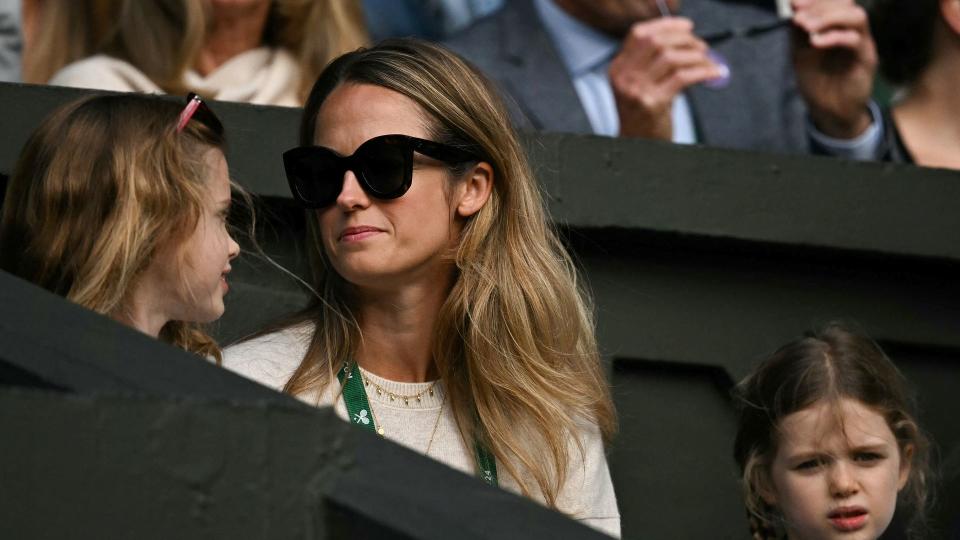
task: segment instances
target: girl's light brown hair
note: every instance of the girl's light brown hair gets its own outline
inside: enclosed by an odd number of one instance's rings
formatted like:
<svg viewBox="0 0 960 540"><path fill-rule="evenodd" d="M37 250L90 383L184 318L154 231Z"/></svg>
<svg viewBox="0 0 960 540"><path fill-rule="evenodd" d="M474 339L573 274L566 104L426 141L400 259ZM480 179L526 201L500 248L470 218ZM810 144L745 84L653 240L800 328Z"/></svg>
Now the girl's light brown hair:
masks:
<svg viewBox="0 0 960 540"><path fill-rule="evenodd" d="M841 398L854 399L882 414L898 443L901 459L909 459L910 473L909 480L899 495L898 512L912 512L911 530L915 533L923 528L930 480L928 440L916 422L915 404L903 376L874 341L838 323L832 323L819 332L813 332L780 348L735 387L734 397L738 412L738 427L734 447L734 457L741 470L744 495L754 540L774 538L778 523L776 510L765 503L760 495L763 486L770 487L769 466L777 451L779 422L786 416L826 399L839 410Z"/></svg>
<svg viewBox="0 0 960 540"><path fill-rule="evenodd" d="M161 249L177 246L193 231L203 212L208 171L202 156L211 148L224 149L224 137L194 120L181 133L175 130L183 104L160 98L129 94L84 98L61 107L46 118L25 145L9 183L0 222L0 268L32 282L99 313L121 319L129 305L129 295L140 276ZM220 351L213 339L193 323L172 320L161 329L160 338L187 350L220 360ZM174 249L182 263L185 254Z"/></svg>
<svg viewBox="0 0 960 540"><path fill-rule="evenodd" d="M549 222L543 197L501 101L485 78L456 55L439 46L416 40L395 40L339 57L321 74L306 104L299 137L302 145L314 145L317 115L326 97L340 84L371 84L401 93L419 104L435 141L472 151L494 170L493 192L483 209L466 221L453 261L455 281L439 314L434 333L432 357L447 388L461 434L468 449L480 438L496 456L498 466L517 479L524 495L540 494L554 508L569 466L580 458L571 454L585 422L596 425L607 442L616 430L615 413L598 353L589 298L578 281L576 269ZM358 323L352 314L351 287L332 268L321 243L317 212L308 215L308 250L312 257L313 287L319 296L306 311L287 325L310 321L316 328L305 356L284 390L295 395L325 388L344 361L353 358L361 338ZM465 171L463 166L450 168L451 183L458 181Z"/></svg>

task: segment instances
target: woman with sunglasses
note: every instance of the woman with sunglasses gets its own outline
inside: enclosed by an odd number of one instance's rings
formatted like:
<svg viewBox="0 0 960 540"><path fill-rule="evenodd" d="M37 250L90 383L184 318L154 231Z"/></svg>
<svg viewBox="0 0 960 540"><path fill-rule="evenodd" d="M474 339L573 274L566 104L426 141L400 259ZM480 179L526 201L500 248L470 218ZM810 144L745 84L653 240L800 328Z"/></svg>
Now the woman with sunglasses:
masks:
<svg viewBox="0 0 960 540"><path fill-rule="evenodd" d="M457 56L438 46L415 40L397 40L341 56L323 71L308 99L300 129L300 146L283 156L293 196L308 210L308 249L313 258L315 300L306 310L283 325L225 351L225 366L316 405L332 405L342 418L489 483L522 494L616 536L621 525L603 447L615 430L614 410L599 359L590 308L571 261L549 223L542 196L503 105L486 80Z"/></svg>
<svg viewBox="0 0 960 540"><path fill-rule="evenodd" d="M130 94L88 97L64 105L48 116L30 137L18 161L8 187L0 223L0 268L147 334L203 356L220 359L220 349L198 324L215 321L224 312L223 297L227 290L226 275L239 248L225 228L231 201L231 188L224 153L223 126L197 96L190 96L186 106L166 99Z"/></svg>

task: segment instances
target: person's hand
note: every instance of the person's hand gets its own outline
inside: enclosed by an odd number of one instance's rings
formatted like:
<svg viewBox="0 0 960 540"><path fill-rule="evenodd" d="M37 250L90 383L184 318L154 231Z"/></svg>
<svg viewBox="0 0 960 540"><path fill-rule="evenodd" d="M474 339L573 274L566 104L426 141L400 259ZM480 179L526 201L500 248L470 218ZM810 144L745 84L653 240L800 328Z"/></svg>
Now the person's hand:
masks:
<svg viewBox="0 0 960 540"><path fill-rule="evenodd" d="M708 46L693 34L693 24L688 18L666 17L633 24L618 54L611 61L609 75L620 119L620 136L672 140L672 126L671 111L674 98L689 86L723 76L722 69L707 56Z"/></svg>
<svg viewBox="0 0 960 540"><path fill-rule="evenodd" d="M867 14L854 0L793 0L795 29L793 44L793 62L800 91L808 106L813 123L823 134L840 139L851 139L863 133L871 123L871 116L867 107L871 94L877 63L877 53L870 33Z"/></svg>

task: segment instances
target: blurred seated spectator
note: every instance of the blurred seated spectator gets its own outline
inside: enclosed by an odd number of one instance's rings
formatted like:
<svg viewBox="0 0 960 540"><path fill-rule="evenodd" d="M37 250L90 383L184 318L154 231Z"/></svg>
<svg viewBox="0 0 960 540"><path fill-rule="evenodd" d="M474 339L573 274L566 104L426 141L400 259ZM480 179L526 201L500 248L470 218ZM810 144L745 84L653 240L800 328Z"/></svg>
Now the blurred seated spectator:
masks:
<svg viewBox="0 0 960 540"><path fill-rule="evenodd" d="M467 26L474 20L490 14L502 6L505 0L363 0L366 22L371 37L373 41L394 37L417 37L433 40L443 39Z"/></svg>
<svg viewBox="0 0 960 540"><path fill-rule="evenodd" d="M888 159L927 166L960 169L960 95L957 91L960 81L960 3L955 0L873 0L870 10L870 16L880 58L880 68L884 78L898 88L892 108L886 112L890 128L887 132Z"/></svg>
<svg viewBox="0 0 960 540"><path fill-rule="evenodd" d="M212 99L289 106L300 106L312 81L331 58L365 44L367 40L359 0L145 0L110 0L117 5L117 21L98 54L66 66L50 79L49 84L123 91L181 93L191 90Z"/></svg>
<svg viewBox="0 0 960 540"><path fill-rule="evenodd" d="M779 20L772 3L768 9L753 2L726 2L715 0L628 0L513 0L495 14L454 37L447 43L497 80L516 103L514 113L521 125L544 130L641 137L731 147L796 152L817 151L850 158L868 159L878 157L884 130L879 109L869 101L877 59L864 11L851 0L793 0L793 22Z"/></svg>

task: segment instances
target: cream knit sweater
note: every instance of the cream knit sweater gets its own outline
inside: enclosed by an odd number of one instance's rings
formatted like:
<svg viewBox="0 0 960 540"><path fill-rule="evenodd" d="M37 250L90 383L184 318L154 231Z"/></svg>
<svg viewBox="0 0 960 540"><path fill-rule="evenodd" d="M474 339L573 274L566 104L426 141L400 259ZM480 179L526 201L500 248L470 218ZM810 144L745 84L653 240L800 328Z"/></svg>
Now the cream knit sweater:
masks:
<svg viewBox="0 0 960 540"><path fill-rule="evenodd" d="M469 475L475 475L475 463L472 451L462 441L442 384L433 385L433 395L427 390L418 402L415 398L405 401L394 396L409 396L424 392L432 383L403 383L388 380L361 369L364 378L370 383L366 388L376 426L383 427L386 438L428 456ZM599 431L595 425L584 425L580 435L584 451L584 460L571 440L571 454L576 460L569 465L567 480L558 499L558 508L571 517L615 537L620 537L620 520L611 479ZM224 353L224 366L246 377L278 390L282 388L302 360L313 331L313 324L305 324L261 337L227 348ZM319 406L333 406L337 415L346 420L347 412L342 398L337 399L340 389L339 383L335 381L322 392L298 396L302 401ZM499 483L502 488L518 493L520 489L516 480L500 468ZM543 503L542 495L537 494L534 499ZM378 395L376 385L383 390Z"/></svg>
<svg viewBox="0 0 960 540"><path fill-rule="evenodd" d="M233 101L257 104L297 107L301 105L298 94L301 80L300 68L292 55L283 49L260 47L235 56L204 77L191 69L184 73L183 81L186 87L206 97L223 101ZM125 61L105 55L96 55L69 64L53 75L48 84L53 85L116 91L151 93L163 93L160 87L135 66Z"/></svg>

